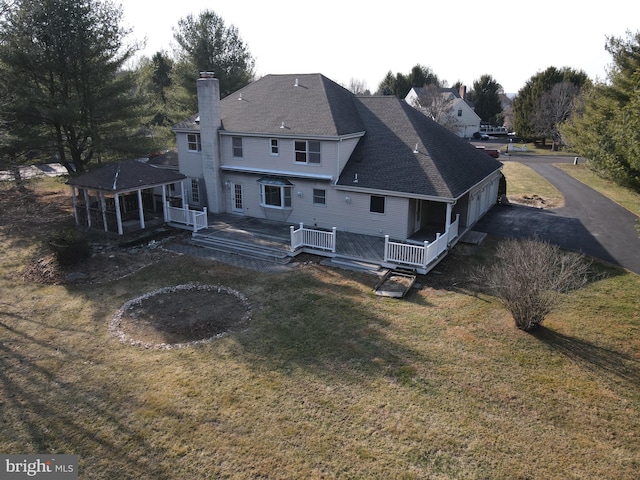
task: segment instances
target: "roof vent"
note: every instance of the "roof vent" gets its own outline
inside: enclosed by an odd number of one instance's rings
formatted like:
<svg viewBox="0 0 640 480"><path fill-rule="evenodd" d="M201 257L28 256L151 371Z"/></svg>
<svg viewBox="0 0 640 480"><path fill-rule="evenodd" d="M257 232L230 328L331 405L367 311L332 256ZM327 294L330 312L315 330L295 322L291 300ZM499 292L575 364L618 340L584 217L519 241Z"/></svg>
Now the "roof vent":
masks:
<svg viewBox="0 0 640 480"><path fill-rule="evenodd" d="M238 100L241 101L243 100L242 96L242 92L240 92L239 95Z"/></svg>
<svg viewBox="0 0 640 480"><path fill-rule="evenodd" d="M281 124L280 128L282 129L286 128L284 120Z"/></svg>
<svg viewBox="0 0 640 480"><path fill-rule="evenodd" d="M294 87L298 87L300 86L299 83L299 79L297 78L296 77Z"/></svg>
<svg viewBox="0 0 640 480"><path fill-rule="evenodd" d="M200 117L199 115L195 118L194 122L198 124L200 123Z"/></svg>
<svg viewBox="0 0 640 480"><path fill-rule="evenodd" d="M415 148L413 152L415 154L419 153L418 144L419 143L416 143Z"/></svg>
<svg viewBox="0 0 640 480"><path fill-rule="evenodd" d="M356 173L355 172L353 183L357 183L359 182L358 178L358 174Z"/></svg>

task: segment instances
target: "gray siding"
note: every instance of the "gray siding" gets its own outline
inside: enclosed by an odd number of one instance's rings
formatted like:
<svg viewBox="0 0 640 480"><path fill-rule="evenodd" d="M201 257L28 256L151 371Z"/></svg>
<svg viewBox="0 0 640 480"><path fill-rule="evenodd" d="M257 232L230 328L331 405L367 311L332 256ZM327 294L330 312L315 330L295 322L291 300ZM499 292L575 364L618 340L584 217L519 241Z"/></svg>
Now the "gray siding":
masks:
<svg viewBox="0 0 640 480"><path fill-rule="evenodd" d="M237 167L260 170L268 170L276 172L283 172L298 173L304 175L322 175L337 178L343 166L347 162L357 143L358 139L350 139L342 141L330 140L320 140L321 156L321 164L301 163L295 161L294 146L296 140L309 140L305 138L301 139L268 137L255 137L247 136L243 137L243 158L233 157L232 139L233 135L222 135L221 140L221 146L222 166ZM278 155L271 154L271 138L277 138L279 143L279 151Z"/></svg>

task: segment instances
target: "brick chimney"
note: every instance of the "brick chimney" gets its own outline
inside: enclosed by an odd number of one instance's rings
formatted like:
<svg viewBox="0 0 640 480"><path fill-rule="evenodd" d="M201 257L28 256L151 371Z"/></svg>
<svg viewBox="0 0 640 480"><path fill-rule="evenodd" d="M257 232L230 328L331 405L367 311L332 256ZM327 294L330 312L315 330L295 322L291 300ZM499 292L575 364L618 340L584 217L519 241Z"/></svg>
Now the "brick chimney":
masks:
<svg viewBox="0 0 640 480"><path fill-rule="evenodd" d="M460 85L459 89L459 93L460 97L462 100L466 100L466 97L467 87L463 85Z"/></svg>
<svg viewBox="0 0 640 480"><path fill-rule="evenodd" d="M224 197L220 166L220 148L218 131L221 127L220 106L219 80L215 78L213 72L201 72L200 77L197 81L197 89L202 160L203 164L203 172L209 212L220 213L224 212Z"/></svg>

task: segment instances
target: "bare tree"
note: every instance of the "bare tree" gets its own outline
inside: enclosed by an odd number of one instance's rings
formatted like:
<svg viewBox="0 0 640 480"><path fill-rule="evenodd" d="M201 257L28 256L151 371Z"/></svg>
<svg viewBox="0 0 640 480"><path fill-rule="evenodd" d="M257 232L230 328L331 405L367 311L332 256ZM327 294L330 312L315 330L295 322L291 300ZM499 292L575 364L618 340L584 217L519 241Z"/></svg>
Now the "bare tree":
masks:
<svg viewBox="0 0 640 480"><path fill-rule="evenodd" d="M359 79L351 78L347 87L346 88L354 94L357 95L370 95L370 91L367 86L366 81Z"/></svg>
<svg viewBox="0 0 640 480"><path fill-rule="evenodd" d="M531 117L531 124L535 134L543 137L550 138L553 143L552 149L557 150L562 143L562 139L559 130L559 126L570 117L573 111L574 101L581 89L576 85L568 81L564 81L555 84L551 89L543 94L538 100L533 110Z"/></svg>
<svg viewBox="0 0 640 480"><path fill-rule="evenodd" d="M413 106L432 119L449 130L456 131L458 126L457 121L452 112L452 108L454 97L448 92L443 92L437 85L431 84L418 89L418 97L414 102Z"/></svg>
<svg viewBox="0 0 640 480"><path fill-rule="evenodd" d="M564 251L558 247L547 242L531 239L520 240L510 239L501 242L496 249L495 260L488 266L479 267L471 273L470 279L482 289L495 296L513 316L517 327L525 331L531 331L538 327L544 319L558 304L561 299L561 294L580 288L587 283L590 265L582 255Z"/></svg>

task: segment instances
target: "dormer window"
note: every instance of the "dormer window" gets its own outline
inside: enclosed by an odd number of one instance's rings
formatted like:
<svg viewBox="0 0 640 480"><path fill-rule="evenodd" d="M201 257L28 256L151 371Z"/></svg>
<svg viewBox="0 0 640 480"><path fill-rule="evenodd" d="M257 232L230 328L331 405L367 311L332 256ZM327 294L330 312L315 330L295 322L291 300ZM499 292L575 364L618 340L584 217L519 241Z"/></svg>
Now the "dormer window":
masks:
<svg viewBox="0 0 640 480"><path fill-rule="evenodd" d="M200 135L198 134L187 134L187 143L188 151L191 152L201 152L201 144Z"/></svg>
<svg viewBox="0 0 640 480"><path fill-rule="evenodd" d="M320 141L295 141L295 160L297 163L320 164Z"/></svg>

